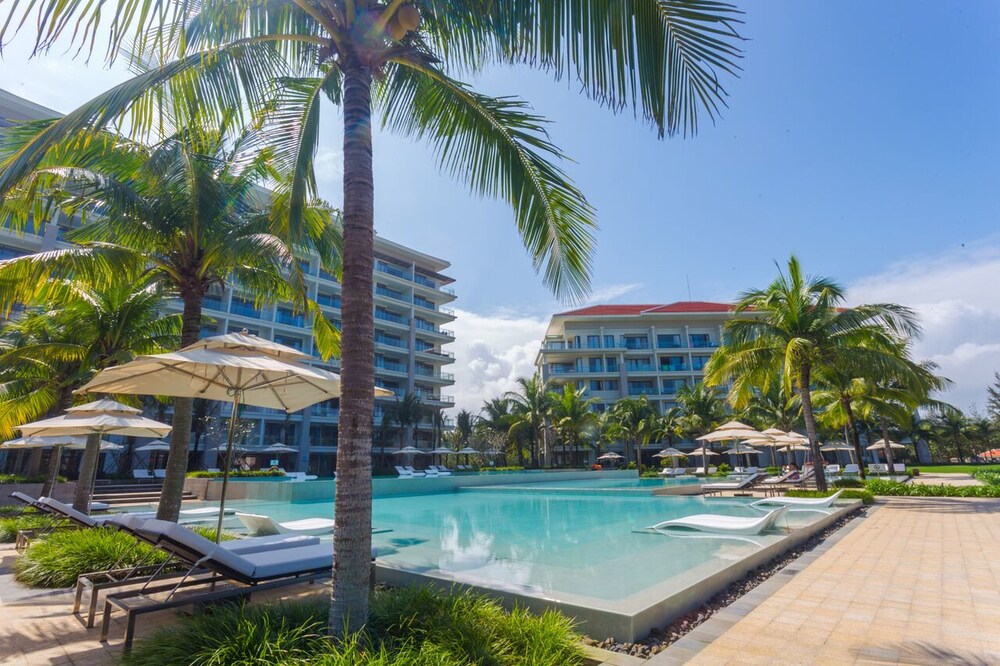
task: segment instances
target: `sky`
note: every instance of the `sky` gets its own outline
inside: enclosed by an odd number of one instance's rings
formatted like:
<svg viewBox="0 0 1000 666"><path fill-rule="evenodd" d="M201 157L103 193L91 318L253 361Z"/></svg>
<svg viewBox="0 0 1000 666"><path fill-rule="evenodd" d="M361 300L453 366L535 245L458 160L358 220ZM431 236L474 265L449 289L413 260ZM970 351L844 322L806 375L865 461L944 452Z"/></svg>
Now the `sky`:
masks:
<svg viewBox="0 0 1000 666"><path fill-rule="evenodd" d="M1000 207L1000 132L996 122L1000 93L1000 4L992 0L800 2L736 2L744 11L742 73L725 81L730 103L716 124L703 120L697 137L661 139L629 111L617 116L584 97L573 83L525 68L492 68L469 82L485 94L521 96L550 121L549 136L572 160L563 166L598 211L591 303L734 299L742 290L766 284L792 252L810 273L831 276L848 287L850 303L889 301L913 307L921 316L925 333L915 349L921 358L933 359L955 386L943 397L964 409L982 409L986 387L1000 363L1000 231L995 227ZM375 138L376 229L380 235L449 260L458 296L454 343L457 407L477 410L484 400L510 389L516 376L530 374L548 317L568 307L546 291L520 244L507 206L470 195L463 185L438 172L429 148L379 131ZM64 112L128 76L121 67L109 69L56 51L29 61L29 35L21 35L5 48L0 87ZM322 195L335 205L341 202L340 112L326 107L316 171Z"/></svg>

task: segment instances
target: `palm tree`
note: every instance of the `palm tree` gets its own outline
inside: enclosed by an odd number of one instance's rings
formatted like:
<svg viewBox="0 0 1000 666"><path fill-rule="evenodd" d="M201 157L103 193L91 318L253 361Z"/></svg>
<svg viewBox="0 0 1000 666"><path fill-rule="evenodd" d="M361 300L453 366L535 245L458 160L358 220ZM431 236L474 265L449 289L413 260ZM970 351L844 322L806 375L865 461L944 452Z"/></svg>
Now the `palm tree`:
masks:
<svg viewBox="0 0 1000 666"><path fill-rule="evenodd" d="M549 393L547 383L542 380L539 373L535 373L531 378L521 377L517 379L518 390L506 393L506 397L513 402L518 420L517 425L528 428L531 436L531 461L533 467L539 467L539 453L542 447L545 429L551 406L551 397Z"/></svg>
<svg viewBox="0 0 1000 666"><path fill-rule="evenodd" d="M511 431L516 421L516 417L512 411L513 403L505 397L501 397L485 401L481 412L475 423L475 427L480 436L492 443L492 448L498 451L503 451L505 456L508 445L511 443Z"/></svg>
<svg viewBox="0 0 1000 666"><path fill-rule="evenodd" d="M390 422L396 424L399 447L403 448L409 440L410 428L418 424L424 418L425 408L419 395L407 391L402 398L397 398L389 407L387 416Z"/></svg>
<svg viewBox="0 0 1000 666"><path fill-rule="evenodd" d="M293 212L315 184L301 173L310 167L319 134L319 101L324 97L342 106L344 171L343 376L338 462L336 552L330 627L354 632L367 618L371 504L369 456L373 405L372 294L374 195L371 127L373 104L384 126L410 137L429 139L445 171L466 177L474 193L506 199L513 206L519 233L545 283L561 296L576 297L587 291L593 212L580 193L554 163L562 154L547 138L542 120L517 98L484 96L448 75L447 70L473 72L494 61L536 67L577 80L586 95L617 111L631 104L663 135L696 132L701 112L714 119L727 98L719 75L735 74L739 57L736 8L714 0L635 0L610 7L599 1L540 3L535 0L408 0L334 0L310 2L206 0L164 11L152 0L129 0L118 5L108 55L112 60L125 43L142 59L173 52L179 58L117 87L47 129L47 134L6 164L9 173L0 175L0 195L41 159L54 137L110 121L136 107L144 129L155 106L155 89L170 78L183 77L182 89L197 90L207 110L270 106L270 126L296 175L291 191ZM36 49L45 52L71 23L82 28L72 36L89 45L102 25L101 5L79 0L44 0L38 4ZM36 6L13 4L0 32L0 44L9 26L19 26Z"/></svg>
<svg viewBox="0 0 1000 666"><path fill-rule="evenodd" d="M993 443L998 431L996 424L989 418L978 416L969 419L966 429L966 434L979 452L985 451L994 448Z"/></svg>
<svg viewBox="0 0 1000 666"><path fill-rule="evenodd" d="M456 417L456 432L458 436L458 442L459 448L465 448L470 446L471 440L477 419L475 415L465 409L459 411Z"/></svg>
<svg viewBox="0 0 1000 666"><path fill-rule="evenodd" d="M37 306L7 326L3 333L3 351L0 355L0 431L7 436L14 426L65 410L73 404L73 391L87 381L100 369L131 360L135 355L161 352L176 346L181 323L179 316L163 316L162 311L166 295L159 285L147 276L122 274L114 285L96 288L77 281L48 281L37 294ZM100 439L97 435L87 438L73 505L78 510L88 514L93 480L99 460ZM47 494L58 471L60 459L58 446L52 454L45 490Z"/></svg>
<svg viewBox="0 0 1000 666"><path fill-rule="evenodd" d="M893 304L877 304L843 308L844 290L829 278L805 276L797 259L793 256L788 261L787 272L779 269L779 275L767 288L751 290L743 294L734 309L738 317L726 323L726 339L713 355L706 368L706 382L718 385L732 382L728 400L736 409L743 409L757 391L767 391L778 377L787 391L797 390L814 461L822 459L811 394L814 368L832 365L845 357L846 350L855 355L863 355L876 364L878 355L895 346L899 338L917 334L919 330L914 313L909 309ZM816 465L817 489L826 492L827 484L821 465Z"/></svg>
<svg viewBox="0 0 1000 666"><path fill-rule="evenodd" d="M681 430L684 436L692 440L711 431L725 419L725 407L718 390L702 381L692 386L683 386L677 393L677 403L682 413L681 422Z"/></svg>
<svg viewBox="0 0 1000 666"><path fill-rule="evenodd" d="M680 437L684 427L683 416L683 411L678 407L670 407L665 410L656 423L656 433L654 436L660 440L666 442L667 447L672 447L676 437Z"/></svg>
<svg viewBox="0 0 1000 666"><path fill-rule="evenodd" d="M935 418L936 431L939 438L945 440L955 452L959 463L964 461L964 455L962 445L967 441L969 421L960 410L953 408L947 408L939 410Z"/></svg>
<svg viewBox="0 0 1000 666"><path fill-rule="evenodd" d="M585 389L577 389L572 383L566 383L558 393L554 391L550 392L552 402L550 411L552 427L565 453L568 447L578 448L590 434L595 434L599 418L591 409L598 400L584 398Z"/></svg>
<svg viewBox="0 0 1000 666"><path fill-rule="evenodd" d="M114 284L123 271L146 271L153 281L178 294L183 307L180 345L185 346L199 340L204 299L209 290L235 284L258 305L286 299L312 314L313 331L321 352L328 356L336 350L336 331L317 305L307 298L304 277L295 254L314 249L325 267L334 272L337 268L339 237L329 209L319 204L306 206L295 222L287 196L277 195L269 206L262 202L260 186L275 172L273 152L257 150L250 134L230 144L222 132L192 129L169 137L151 147L105 135L90 144L68 139L11 189L0 210L19 228L41 209L45 213L36 223L58 211L83 217L84 224L66 235L79 247L44 252L10 260L0 265L0 303L31 299L32 291L53 273L60 277L82 276L96 284ZM171 444L157 517L161 519L177 520L187 468L192 421L192 398L175 398ZM30 144L36 135L16 132L6 147L12 154ZM41 205L43 194L56 205Z"/></svg>
<svg viewBox="0 0 1000 666"><path fill-rule="evenodd" d="M657 428L657 420L658 416L655 409L649 402L645 395L638 398L623 398L618 400L610 406L609 411L611 417L618 426L621 435L634 449L636 458L637 472L641 476L641 444L650 440Z"/></svg>

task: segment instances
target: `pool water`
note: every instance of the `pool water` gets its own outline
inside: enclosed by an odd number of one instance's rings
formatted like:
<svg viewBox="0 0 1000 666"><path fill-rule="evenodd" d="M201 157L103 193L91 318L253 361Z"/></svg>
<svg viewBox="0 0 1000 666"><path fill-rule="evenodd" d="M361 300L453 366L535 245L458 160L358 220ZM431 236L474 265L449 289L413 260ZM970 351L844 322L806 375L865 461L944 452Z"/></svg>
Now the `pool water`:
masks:
<svg viewBox="0 0 1000 666"><path fill-rule="evenodd" d="M639 531L669 518L708 512L736 516L761 516L762 512L749 506L749 500L690 497L659 497L629 492L628 488L649 485L638 479L611 481L625 484L619 493L540 494L533 484L520 484L525 492L466 487L456 492L373 499L373 527L392 531L372 536L382 565L459 582L554 599L624 601L656 585L678 590L782 538L781 532L749 538L662 535ZM244 500L227 502L227 506L272 516L277 521L334 515L333 501L288 503ZM816 512L790 513L789 524L794 527L815 518ZM552 485L576 484L583 491L590 481L557 482ZM608 488L608 479L598 487ZM227 525L239 523L227 518Z"/></svg>

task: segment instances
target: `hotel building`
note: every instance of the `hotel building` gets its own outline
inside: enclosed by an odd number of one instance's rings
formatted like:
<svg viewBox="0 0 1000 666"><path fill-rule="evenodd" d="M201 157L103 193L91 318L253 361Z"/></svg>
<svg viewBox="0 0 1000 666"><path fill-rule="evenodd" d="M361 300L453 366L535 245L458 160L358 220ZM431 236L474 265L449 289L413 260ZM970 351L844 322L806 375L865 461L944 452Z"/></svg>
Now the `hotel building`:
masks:
<svg viewBox="0 0 1000 666"><path fill-rule="evenodd" d="M702 381L704 367L722 338L723 324L732 317L732 305L724 303L700 302L677 302L657 305L597 305L556 314L552 317L536 361L542 379L554 384L572 383L585 390L586 397L597 399L596 410L602 412L619 398L645 396L661 412L675 405L678 390Z"/></svg>
<svg viewBox="0 0 1000 666"><path fill-rule="evenodd" d="M443 347L454 341L454 333L442 327L455 319L454 312L445 306L457 297L450 286L454 280L443 273L450 265L447 261L376 236L374 278L376 383L401 397L408 392L417 394L428 408L450 408L455 400L446 392L454 383L454 375L444 370L454 362L454 354ZM287 416L283 412L247 406L241 416L255 423L247 445L267 445L280 442L300 448L297 469L329 476L333 469L337 441L338 401L333 400ZM316 353L308 320L284 303L258 309L238 288L210 292L204 302L205 313L212 321L202 329L203 336L245 330L313 355L315 365L339 372L338 361L323 362ZM20 235L0 228L0 260L54 248L69 247L62 238L74 221L61 216L40 229L26 228ZM334 276L321 269L318 255L299 260L308 276L308 294L322 306L329 319L340 327L341 286ZM0 128L10 126L16 121L56 117L58 113L0 89ZM433 426L429 418L406 433L406 442L421 447L432 446ZM392 397L376 401L375 426L381 427L387 404L393 401ZM398 446L398 438L385 441L386 448ZM168 304L167 311L180 311L179 303Z"/></svg>

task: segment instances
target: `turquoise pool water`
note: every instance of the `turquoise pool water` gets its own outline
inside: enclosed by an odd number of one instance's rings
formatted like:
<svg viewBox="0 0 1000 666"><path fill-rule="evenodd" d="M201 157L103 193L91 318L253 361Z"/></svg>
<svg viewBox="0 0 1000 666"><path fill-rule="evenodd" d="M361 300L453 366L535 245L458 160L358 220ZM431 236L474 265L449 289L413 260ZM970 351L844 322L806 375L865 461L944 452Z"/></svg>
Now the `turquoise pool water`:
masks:
<svg viewBox="0 0 1000 666"><path fill-rule="evenodd" d="M491 489L500 492L521 492L550 493L581 492L585 493L602 492L632 492L646 494L651 494L654 490L674 487L697 486L706 481L695 477L688 478L627 478L623 479L601 478L562 481L551 480L502 486L486 486Z"/></svg>
<svg viewBox="0 0 1000 666"><path fill-rule="evenodd" d="M534 484L521 484L522 493L512 489L466 488L454 492L373 499L373 526L393 531L372 536L382 565L454 581L551 599L623 602L652 588L678 590L782 538L782 532L750 538L667 536L636 531L663 520L706 512L743 516L761 516L746 500L691 497L661 497L632 493L626 488L648 485L632 478L618 493L540 494ZM245 500L226 503L235 508L269 515L279 521L334 515L333 502L271 502ZM815 513L791 514L790 523L793 527L813 520ZM589 481L557 482L562 485L577 484L581 491L590 485ZM238 527L239 522L227 518L227 526Z"/></svg>

